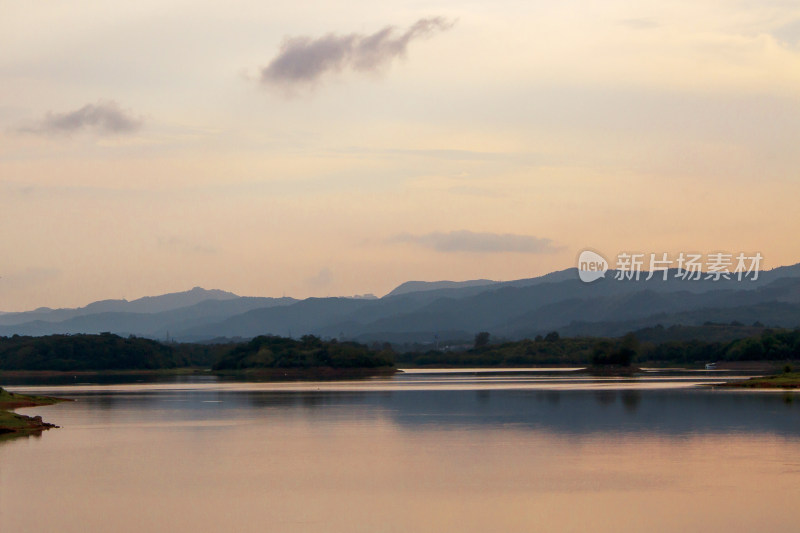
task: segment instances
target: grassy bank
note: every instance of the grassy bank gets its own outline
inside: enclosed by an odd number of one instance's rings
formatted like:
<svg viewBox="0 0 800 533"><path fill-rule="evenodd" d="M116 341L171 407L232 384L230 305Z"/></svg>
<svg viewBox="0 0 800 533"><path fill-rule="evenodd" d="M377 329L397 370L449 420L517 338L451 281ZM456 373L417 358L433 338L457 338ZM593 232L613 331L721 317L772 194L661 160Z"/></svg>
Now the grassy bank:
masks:
<svg viewBox="0 0 800 533"><path fill-rule="evenodd" d="M800 388L800 372L786 372L769 376L755 377L745 380L727 382L721 385L726 387L749 388L774 389L796 389Z"/></svg>
<svg viewBox="0 0 800 533"><path fill-rule="evenodd" d="M0 437L4 437L20 435L35 434L57 426L43 421L40 416L31 417L15 413L10 410L19 408L51 405L65 400L56 398L37 396L32 396L12 393L0 388Z"/></svg>

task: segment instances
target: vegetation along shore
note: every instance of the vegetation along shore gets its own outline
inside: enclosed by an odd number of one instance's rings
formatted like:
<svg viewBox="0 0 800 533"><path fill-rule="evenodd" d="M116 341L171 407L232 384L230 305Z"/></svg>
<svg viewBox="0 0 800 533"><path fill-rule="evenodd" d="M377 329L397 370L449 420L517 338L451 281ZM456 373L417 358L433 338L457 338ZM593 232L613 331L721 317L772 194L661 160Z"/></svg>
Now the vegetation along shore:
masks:
<svg viewBox="0 0 800 533"><path fill-rule="evenodd" d="M746 380L737 380L726 382L720 385L724 387L743 388L772 389L796 389L800 388L800 372L793 372L791 368L787 366L783 373L765 376L754 377Z"/></svg>
<svg viewBox="0 0 800 533"><path fill-rule="evenodd" d="M17 394L7 391L0 387L0 438L5 438L12 436L39 434L43 431L58 426L43 421L40 416L31 417L19 414L11 411L18 408L50 405L66 400L58 398Z"/></svg>

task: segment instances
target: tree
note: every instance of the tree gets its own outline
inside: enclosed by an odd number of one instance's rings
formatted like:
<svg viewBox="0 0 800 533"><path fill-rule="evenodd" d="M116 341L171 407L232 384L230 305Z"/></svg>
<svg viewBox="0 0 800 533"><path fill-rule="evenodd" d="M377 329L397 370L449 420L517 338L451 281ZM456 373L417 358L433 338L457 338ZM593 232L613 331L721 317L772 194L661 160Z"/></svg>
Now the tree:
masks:
<svg viewBox="0 0 800 533"><path fill-rule="evenodd" d="M633 333L628 333L623 338L619 349L617 353L617 364L625 366L630 366L631 364L636 358L639 352L640 342Z"/></svg>
<svg viewBox="0 0 800 533"><path fill-rule="evenodd" d="M591 358L592 365L596 366L607 365L630 366L638 354L639 348L639 341L632 333L628 333L616 347L613 343L608 340L601 340L595 344Z"/></svg>
<svg viewBox="0 0 800 533"><path fill-rule="evenodd" d="M596 342L592 351L591 361L592 365L596 366L610 364L612 349L613 351L613 346L611 342L607 340L601 340Z"/></svg>
<svg viewBox="0 0 800 533"><path fill-rule="evenodd" d="M544 337L544 341L550 342L554 342L560 340L560 336L557 331L553 331L549 333Z"/></svg>
<svg viewBox="0 0 800 533"><path fill-rule="evenodd" d="M478 349L488 345L490 338L490 333L483 331L476 334L474 342L474 348Z"/></svg>

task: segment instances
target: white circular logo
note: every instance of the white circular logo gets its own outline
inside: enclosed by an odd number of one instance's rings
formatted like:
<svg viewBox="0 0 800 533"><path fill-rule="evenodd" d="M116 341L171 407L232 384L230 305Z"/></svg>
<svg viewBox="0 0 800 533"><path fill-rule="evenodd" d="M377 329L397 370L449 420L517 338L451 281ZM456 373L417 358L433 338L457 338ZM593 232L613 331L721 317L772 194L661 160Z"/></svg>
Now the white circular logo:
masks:
<svg viewBox="0 0 800 533"><path fill-rule="evenodd" d="M604 257L597 253L591 250L583 250L578 259L578 274L581 281L588 283L592 282L604 277L608 269L608 263Z"/></svg>

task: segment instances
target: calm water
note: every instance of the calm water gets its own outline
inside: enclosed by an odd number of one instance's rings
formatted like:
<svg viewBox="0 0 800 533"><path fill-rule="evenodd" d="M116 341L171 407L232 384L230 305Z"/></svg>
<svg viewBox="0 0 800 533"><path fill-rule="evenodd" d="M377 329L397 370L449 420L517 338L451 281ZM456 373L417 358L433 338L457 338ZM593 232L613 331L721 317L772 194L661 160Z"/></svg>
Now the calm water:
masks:
<svg viewBox="0 0 800 533"><path fill-rule="evenodd" d="M800 397L785 393L723 391L697 387L707 373L632 380L577 378L561 373L409 373L390 379L329 383L235 383L196 378L170 379L155 383L12 386L12 390L62 395L78 401L23 411L64 426L36 437L0 442L0 530L4 532L228 532L359 532L700 531L797 531L800 513Z"/></svg>

